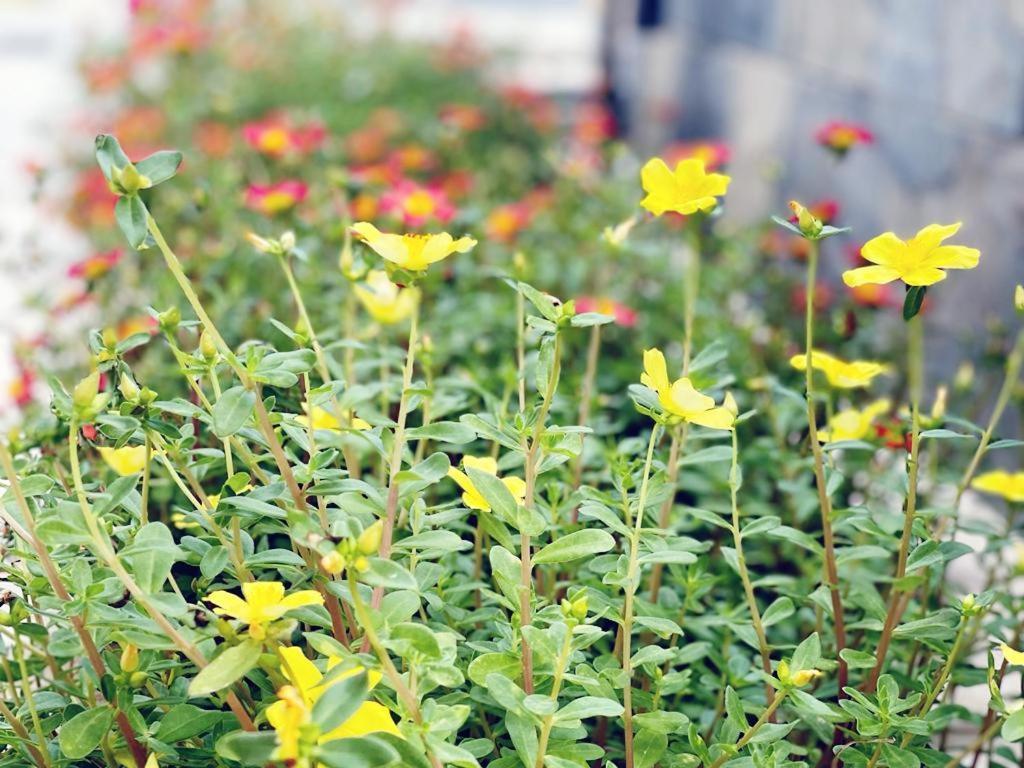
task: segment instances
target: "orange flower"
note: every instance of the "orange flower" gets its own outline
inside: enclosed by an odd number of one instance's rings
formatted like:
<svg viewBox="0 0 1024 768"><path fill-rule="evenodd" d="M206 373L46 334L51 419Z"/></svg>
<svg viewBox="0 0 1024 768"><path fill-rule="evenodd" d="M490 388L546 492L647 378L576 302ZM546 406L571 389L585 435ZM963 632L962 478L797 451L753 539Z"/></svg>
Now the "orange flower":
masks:
<svg viewBox="0 0 1024 768"><path fill-rule="evenodd" d="M615 323L621 326L631 328L637 324L637 313L629 307L613 299L606 297L583 296L575 300L575 308L578 313L584 313L593 312L613 317Z"/></svg>
<svg viewBox="0 0 1024 768"><path fill-rule="evenodd" d="M93 255L74 263L69 267L68 276L75 278L82 278L86 280L94 280L104 275L121 260L122 252L119 248L107 252Z"/></svg>
<svg viewBox="0 0 1024 768"><path fill-rule="evenodd" d="M862 125L852 122L833 120L823 125L815 132L815 139L819 144L833 152L840 157L844 156L852 147L858 144L870 144L874 142L874 136L872 132Z"/></svg>
<svg viewBox="0 0 1024 768"><path fill-rule="evenodd" d="M242 129L243 138L251 147L268 156L279 157L290 154L303 154L313 151L322 144L326 134L324 126L316 121L294 127L287 118L280 116L268 116L262 120L245 124Z"/></svg>
<svg viewBox="0 0 1024 768"><path fill-rule="evenodd" d="M673 166L684 159L695 158L703 161L705 169L710 172L717 170L728 163L731 158L731 152L728 144L720 141L710 140L698 140L687 142L677 142L668 146L663 153L667 163Z"/></svg>
<svg viewBox="0 0 1024 768"><path fill-rule="evenodd" d="M531 211L524 203L518 202L501 205L492 210L485 221L485 230L489 239L503 243L511 243L529 223L531 216Z"/></svg>

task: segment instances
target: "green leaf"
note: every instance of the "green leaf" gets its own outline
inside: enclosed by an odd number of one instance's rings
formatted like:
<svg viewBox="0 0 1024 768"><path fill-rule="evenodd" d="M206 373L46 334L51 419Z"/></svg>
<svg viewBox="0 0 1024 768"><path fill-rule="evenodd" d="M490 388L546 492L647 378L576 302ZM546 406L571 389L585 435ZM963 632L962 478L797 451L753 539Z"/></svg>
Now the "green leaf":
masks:
<svg viewBox="0 0 1024 768"><path fill-rule="evenodd" d="M406 433L407 438L411 440L420 440L424 439L453 444L463 444L471 442L476 439L476 432L469 426L460 422L453 422L448 421L433 423L425 426L408 429Z"/></svg>
<svg viewBox="0 0 1024 768"><path fill-rule="evenodd" d="M101 134L95 137L95 156L98 164L106 179L110 182L112 168L123 168L131 162L124 152L116 138L109 134Z"/></svg>
<svg viewBox="0 0 1024 768"><path fill-rule="evenodd" d="M367 673L364 669L355 674L342 678L327 687L313 706L312 717L323 733L332 731L351 717L362 704L367 695L368 687Z"/></svg>
<svg viewBox="0 0 1024 768"><path fill-rule="evenodd" d="M181 164L183 157L179 151L162 150L154 153L136 163L136 167L139 172L150 179L153 186L173 177Z"/></svg>
<svg viewBox="0 0 1024 768"><path fill-rule="evenodd" d="M236 761L245 766L264 766L270 762L271 755L277 745L277 734L267 731L259 732L234 731L220 738L216 744L215 750L217 755L223 758Z"/></svg>
<svg viewBox="0 0 1024 768"><path fill-rule="evenodd" d="M163 716L155 733L155 737L161 741L170 744L189 739L206 731L225 717L222 713L203 709L188 703L183 703L175 706Z"/></svg>
<svg viewBox="0 0 1024 768"><path fill-rule="evenodd" d="M399 761L399 753L390 745L381 738L372 735L353 738L336 739L320 745L316 762L331 768L382 768L393 765Z"/></svg>
<svg viewBox="0 0 1024 768"><path fill-rule="evenodd" d="M145 241L147 234L147 219L148 213L144 203L136 194L128 197L120 197L115 204L115 217L123 233L132 247L138 250Z"/></svg>
<svg viewBox="0 0 1024 768"><path fill-rule="evenodd" d="M466 473L475 487L485 499L491 508L493 514L509 522L515 522L518 505L514 496L500 479L496 476L472 467L466 467Z"/></svg>
<svg viewBox="0 0 1024 768"><path fill-rule="evenodd" d="M162 523L151 522L139 529L131 543L123 552L121 556L126 562L143 590L150 594L160 592L174 563L178 558L179 550L168 527Z"/></svg>
<svg viewBox="0 0 1024 768"><path fill-rule="evenodd" d="M397 563L379 558L373 558L370 562L370 568L362 574L362 580L367 584L374 587L382 587L389 590L406 590L416 592L420 589L414 576Z"/></svg>
<svg viewBox="0 0 1024 768"><path fill-rule="evenodd" d="M615 545L614 538L605 531L597 529L583 529L558 538L535 554L534 562L538 564L561 563L569 562L593 555L611 550Z"/></svg>
<svg viewBox="0 0 1024 768"><path fill-rule="evenodd" d="M1001 729L1001 736L1008 741L1013 742L1021 741L1024 737L1024 709L1019 709L1010 715L1005 721Z"/></svg>
<svg viewBox="0 0 1024 768"><path fill-rule="evenodd" d="M624 711L622 706L616 701L606 698L590 696L584 696L570 702L557 711L554 717L555 722L565 723L593 717L619 717Z"/></svg>
<svg viewBox="0 0 1024 768"><path fill-rule="evenodd" d="M524 297L528 299L541 314L545 318L553 323L557 323L559 319L559 313L554 301L551 297L543 293L527 283L519 282L515 287Z"/></svg>
<svg viewBox="0 0 1024 768"><path fill-rule="evenodd" d="M640 730L633 739L634 764L635 768L652 768L661 758L667 749L668 743L668 738L666 734L652 730Z"/></svg>
<svg viewBox="0 0 1024 768"><path fill-rule="evenodd" d="M224 439L238 432L245 424L252 414L256 403L256 393L241 386L234 386L223 393L212 408L213 430L217 437Z"/></svg>
<svg viewBox="0 0 1024 768"><path fill-rule="evenodd" d="M85 757L98 747L102 739L109 731L114 719L114 710L106 705L80 712L65 723L60 729L58 740L60 748L64 755L72 759L80 759Z"/></svg>
<svg viewBox="0 0 1024 768"><path fill-rule="evenodd" d="M249 639L239 645L231 647L221 653L196 675L189 685L188 692L190 697L202 697L226 689L256 666L261 648L260 641Z"/></svg>
<svg viewBox="0 0 1024 768"><path fill-rule="evenodd" d="M876 663L876 657L872 654L862 651L846 648L840 652L840 657L845 661L850 669L862 669L873 668Z"/></svg>

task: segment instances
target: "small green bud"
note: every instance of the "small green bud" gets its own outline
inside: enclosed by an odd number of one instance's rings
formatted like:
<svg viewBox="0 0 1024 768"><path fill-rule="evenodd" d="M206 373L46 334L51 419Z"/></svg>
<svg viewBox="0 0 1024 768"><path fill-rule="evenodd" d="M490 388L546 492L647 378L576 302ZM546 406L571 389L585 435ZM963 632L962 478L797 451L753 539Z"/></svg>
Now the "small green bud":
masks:
<svg viewBox="0 0 1024 768"><path fill-rule="evenodd" d="M158 321L161 331L168 334L173 334L177 329L181 321L181 316L180 311L176 306L172 306L158 315Z"/></svg>
<svg viewBox="0 0 1024 768"><path fill-rule="evenodd" d="M139 388L132 378L128 375L123 373L120 379L118 388L125 400L133 401L140 397L141 392Z"/></svg>
<svg viewBox="0 0 1024 768"><path fill-rule="evenodd" d="M207 363L211 363L218 358L218 351L216 345L207 330L204 330L200 336L199 345L200 354Z"/></svg>
<svg viewBox="0 0 1024 768"><path fill-rule="evenodd" d="M80 381L74 388L72 395L72 401L74 406L79 409L85 409L92 406L99 393L100 375L99 371L95 370Z"/></svg>
<svg viewBox="0 0 1024 768"><path fill-rule="evenodd" d="M1015 289L1014 296L1014 303L1016 311L1021 314L1024 314L1024 284L1018 284Z"/></svg>
<svg viewBox="0 0 1024 768"><path fill-rule="evenodd" d="M383 535L383 522L378 520L364 530L357 539L357 547L359 552L364 555L376 555L380 548Z"/></svg>

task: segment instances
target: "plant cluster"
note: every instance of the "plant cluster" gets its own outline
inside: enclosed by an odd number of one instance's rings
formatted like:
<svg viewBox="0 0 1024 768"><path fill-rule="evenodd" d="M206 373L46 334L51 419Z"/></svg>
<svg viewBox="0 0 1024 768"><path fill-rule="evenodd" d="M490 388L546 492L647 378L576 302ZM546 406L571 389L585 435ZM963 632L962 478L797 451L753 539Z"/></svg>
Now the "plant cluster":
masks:
<svg viewBox="0 0 1024 768"><path fill-rule="evenodd" d="M478 78L480 58L464 38L436 50L352 42L323 18L288 25L259 3L244 24L234 10L188 1L173 14L140 4L126 51L88 60L84 71L110 113L65 208L97 251L71 268L77 297L39 303L56 315L94 303L105 326L90 333L88 363L73 357L75 333L26 343L21 355L23 418L0 442L7 590L0 618L3 766L204 766L546 768L796 768L809 765L907 768L1016 763L1013 744L1024 739L1024 712L1008 684L1024 656L1013 542L1024 492L1020 441L1003 435L1020 400L1024 331L994 331L978 370L965 364L947 385L925 380L928 309L954 270L984 268L980 252L961 243L960 224L932 224L905 238L888 231L867 240L835 286L817 272L844 259L836 203L791 204L791 214L751 230L729 230L718 216L729 199L728 150L716 141L675 146L640 166L613 138L613 125L598 101L566 106L520 89L493 89ZM828 123L807 148L842 160L875 137L861 125ZM975 492L1006 506L994 523L961 514ZM972 557L982 577L973 595L950 577L949 563ZM957 703L957 688L985 689L981 712ZM48 372L51 396L33 393Z"/></svg>

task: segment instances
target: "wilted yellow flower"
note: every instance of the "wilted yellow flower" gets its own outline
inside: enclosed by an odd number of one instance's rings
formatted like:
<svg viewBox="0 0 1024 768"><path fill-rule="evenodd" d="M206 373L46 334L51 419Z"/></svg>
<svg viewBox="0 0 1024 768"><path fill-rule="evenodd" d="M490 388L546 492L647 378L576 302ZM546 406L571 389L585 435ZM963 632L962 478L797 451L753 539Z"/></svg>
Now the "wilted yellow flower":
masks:
<svg viewBox="0 0 1024 768"><path fill-rule="evenodd" d="M861 249L861 256L873 264L844 272L843 279L847 286L854 287L866 284L885 284L899 279L912 286L929 286L946 278L945 269L971 269L978 265L980 253L977 249L953 245L940 245L943 241L957 233L962 224L958 222L950 225L933 224L925 227L909 240L904 241L891 232L884 233L867 242Z"/></svg>
<svg viewBox="0 0 1024 768"><path fill-rule="evenodd" d="M448 471L448 476L454 480L463 490L462 501L468 508L487 512L491 512L491 507L473 483L467 474L452 466ZM497 461L489 457L482 457L464 456L462 462L463 466L468 469L474 469L497 477ZM522 504L525 497L526 484L521 478L512 476L500 479L518 503Z"/></svg>
<svg viewBox="0 0 1024 768"><path fill-rule="evenodd" d="M1009 664L1019 666L1024 665L1024 651L1015 650L1006 643L1000 643L1000 649L1004 657Z"/></svg>
<svg viewBox="0 0 1024 768"><path fill-rule="evenodd" d="M296 416L296 421L303 426L311 426L315 430L339 430L344 428L336 416L327 409L317 406L312 407L312 420L308 414L308 407L304 402L303 407L307 414ZM371 425L364 420L357 417L352 417L350 429L365 430L371 429Z"/></svg>
<svg viewBox="0 0 1024 768"><path fill-rule="evenodd" d="M812 365L814 369L823 372L831 386L845 389L865 387L877 376L888 371L888 366L877 362L860 360L845 362L823 351L812 350ZM800 354L792 357L789 363L796 369L802 371L806 370L807 363L806 354Z"/></svg>
<svg viewBox="0 0 1024 768"><path fill-rule="evenodd" d="M266 709L267 720L277 733L279 744L274 756L279 761L297 760L300 756L301 729L312 722L312 708L319 698L335 683L362 672L362 668L356 667L332 677L329 683L323 684L323 675L313 662L306 657L300 648L291 646L279 648L282 670L291 685L283 686L278 692L278 700ZM341 725L318 737L317 743L324 743L338 739L359 737L374 733L386 733L401 736L392 718L390 710L375 701L365 701ZM368 687L372 689L380 681L380 674L371 670L368 674ZM332 657L327 661L327 672L333 670L342 660Z"/></svg>
<svg viewBox="0 0 1024 768"><path fill-rule="evenodd" d="M406 234L402 235L382 233L372 224L367 222L359 222L351 226L352 231L356 234L373 250L383 258L401 268L413 272L425 271L431 264L442 260L454 253L465 253L473 248L477 241L470 237L462 237L456 240L449 234L445 232L438 234Z"/></svg>
<svg viewBox="0 0 1024 768"><path fill-rule="evenodd" d="M383 270L372 270L367 275L365 283L354 285L355 293L364 307L377 322L384 324L393 324L401 322L410 316L418 299L418 291L414 288L401 288L390 280Z"/></svg>
<svg viewBox="0 0 1024 768"><path fill-rule="evenodd" d="M874 422L877 417L889 411L891 404L888 399L880 399L869 405L862 410L848 409L840 411L829 420L827 428L820 430L818 435L820 442L828 442L848 440L859 440L869 436Z"/></svg>
<svg viewBox="0 0 1024 768"><path fill-rule="evenodd" d="M647 194L640 205L658 217L668 211L686 215L701 211L712 211L718 203L716 197L725 195L731 179L728 175L706 172L703 160L696 158L681 159L673 172L661 158L652 158L641 169L641 185Z"/></svg>
<svg viewBox="0 0 1024 768"><path fill-rule="evenodd" d="M1001 496L1010 502L1024 502L1024 472L1011 473L1003 470L996 470L982 474L975 478L971 485L977 490Z"/></svg>
<svg viewBox="0 0 1024 768"><path fill-rule="evenodd" d="M249 635L256 639L262 639L266 634L265 625L279 619L292 610L311 605L323 605L323 596L315 590L302 590L286 596L284 586L281 582L248 582L241 585L244 598L229 592L221 590L216 591L207 596L206 600L216 606L214 612L219 615L232 617L249 626Z"/></svg>
<svg viewBox="0 0 1024 768"><path fill-rule="evenodd" d="M802 687L824 674L816 669L790 670L789 664L785 659L779 662L777 669L777 676L780 682L784 684L798 687Z"/></svg>
<svg viewBox="0 0 1024 768"><path fill-rule="evenodd" d="M103 447L97 449L105 462L119 475L126 476L141 472L146 467L146 448L143 444L139 446L125 446L121 448Z"/></svg>
<svg viewBox="0 0 1024 768"><path fill-rule="evenodd" d="M662 352L656 348L644 351L644 371L641 377L641 382L655 391L662 407L667 413L684 421L716 429L731 429L735 418L734 414L726 407L716 407L713 398L696 390L688 378L680 378L670 383L667 373L666 361Z"/></svg>

